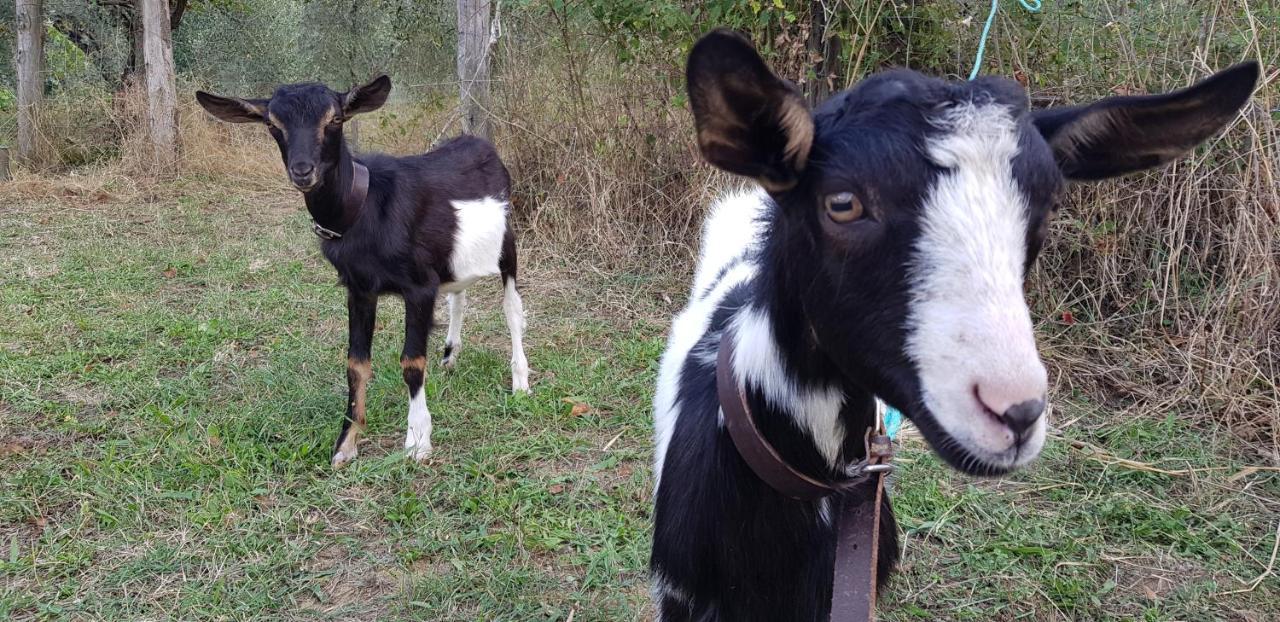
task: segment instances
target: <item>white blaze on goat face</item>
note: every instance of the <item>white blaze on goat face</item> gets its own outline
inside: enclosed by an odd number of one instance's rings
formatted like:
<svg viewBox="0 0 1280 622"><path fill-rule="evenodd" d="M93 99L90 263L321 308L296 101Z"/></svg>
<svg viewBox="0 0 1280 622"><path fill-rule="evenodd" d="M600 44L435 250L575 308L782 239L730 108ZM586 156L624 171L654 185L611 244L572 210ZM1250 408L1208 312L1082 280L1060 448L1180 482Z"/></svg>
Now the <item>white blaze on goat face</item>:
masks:
<svg viewBox="0 0 1280 622"><path fill-rule="evenodd" d="M1045 398L1048 377L1038 355L1030 316L1023 294L1028 235L1027 200L1014 178L1013 164L1018 152L1018 126L1005 107L999 105L964 103L947 108L935 121L942 132L927 142L927 157L945 170L926 194L910 272L912 291L908 317L908 353L917 368L925 404L948 434L978 459L1004 468L1023 465L1036 457L1045 439L1045 419L1040 417L1019 447L1012 431L994 416L1023 401Z"/></svg>

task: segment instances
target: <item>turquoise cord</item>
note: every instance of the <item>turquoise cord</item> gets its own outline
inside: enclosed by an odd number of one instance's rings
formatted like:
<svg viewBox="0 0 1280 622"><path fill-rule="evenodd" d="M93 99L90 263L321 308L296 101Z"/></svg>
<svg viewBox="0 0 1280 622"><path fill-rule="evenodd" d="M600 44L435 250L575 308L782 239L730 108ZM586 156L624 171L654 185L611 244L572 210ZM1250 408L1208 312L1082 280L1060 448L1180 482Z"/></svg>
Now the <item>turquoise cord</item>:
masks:
<svg viewBox="0 0 1280 622"><path fill-rule="evenodd" d="M881 400L877 400L881 409L881 415L887 435L891 440L895 438L901 429L903 422L903 416L901 412Z"/></svg>
<svg viewBox="0 0 1280 622"><path fill-rule="evenodd" d="M980 40L973 67L968 80L972 80L976 78L979 72L980 67L985 54L985 46L998 9L999 0L992 0L991 9L983 29ZM1041 0L1018 0L1022 7L1029 12L1036 13L1042 9L1042 4Z"/></svg>

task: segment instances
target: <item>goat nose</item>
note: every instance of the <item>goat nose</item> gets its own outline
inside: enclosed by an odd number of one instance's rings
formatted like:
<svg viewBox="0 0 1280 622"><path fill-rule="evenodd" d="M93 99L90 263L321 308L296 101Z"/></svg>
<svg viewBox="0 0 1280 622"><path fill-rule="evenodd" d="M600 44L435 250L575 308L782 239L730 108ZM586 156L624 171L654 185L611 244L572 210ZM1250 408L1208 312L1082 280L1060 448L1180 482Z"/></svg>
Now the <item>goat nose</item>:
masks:
<svg viewBox="0 0 1280 622"><path fill-rule="evenodd" d="M1020 437L1037 422L1045 410L1046 402L1042 397L1021 402L1010 407L1001 415L1001 419L1016 435Z"/></svg>
<svg viewBox="0 0 1280 622"><path fill-rule="evenodd" d="M294 177L305 177L310 175L315 169L314 164L310 163L295 163L290 166L290 171Z"/></svg>

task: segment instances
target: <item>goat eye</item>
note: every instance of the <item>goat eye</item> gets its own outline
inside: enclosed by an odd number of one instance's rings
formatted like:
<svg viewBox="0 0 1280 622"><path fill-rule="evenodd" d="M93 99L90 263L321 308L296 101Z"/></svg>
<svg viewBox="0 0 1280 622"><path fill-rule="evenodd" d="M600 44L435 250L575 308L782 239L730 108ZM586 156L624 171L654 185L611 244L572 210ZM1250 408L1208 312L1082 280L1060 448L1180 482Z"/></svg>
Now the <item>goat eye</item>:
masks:
<svg viewBox="0 0 1280 622"><path fill-rule="evenodd" d="M843 192L827 196L825 200L826 213L832 221L839 223L848 223L856 221L864 216L865 211L861 202L853 193Z"/></svg>
<svg viewBox="0 0 1280 622"><path fill-rule="evenodd" d="M342 118L335 117L329 121L328 125L331 127L336 127L342 125L343 121Z"/></svg>

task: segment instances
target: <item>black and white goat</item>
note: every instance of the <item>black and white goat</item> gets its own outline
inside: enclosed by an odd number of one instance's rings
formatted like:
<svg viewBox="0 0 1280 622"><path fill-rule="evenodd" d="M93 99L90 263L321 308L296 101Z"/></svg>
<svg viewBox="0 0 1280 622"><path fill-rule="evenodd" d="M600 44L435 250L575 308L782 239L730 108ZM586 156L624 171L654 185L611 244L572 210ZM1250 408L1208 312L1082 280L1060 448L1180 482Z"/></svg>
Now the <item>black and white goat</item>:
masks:
<svg viewBox="0 0 1280 622"><path fill-rule="evenodd" d="M350 398L331 460L336 467L358 456L357 440L365 425L366 388L372 376L370 356L378 296L389 293L402 297L406 308L405 337L400 366L411 396L405 445L410 457L421 461L430 455L432 422L424 396L425 354L437 294L447 293L450 320L441 364L452 368L458 354L467 287L480 278L500 274L505 288L503 307L512 342L512 385L514 391L528 391L528 364L523 350L524 310L517 288L516 240L508 221L510 176L491 143L468 135L456 138L425 154L403 157L374 154L352 155L343 136L343 123L356 114L372 111L385 104L391 88L390 79L384 76L342 94L316 83L279 86L269 99L242 99L197 92L197 100L207 111L225 122L264 124L278 144L290 181L302 193L321 240L323 254L337 270L348 294L349 338L347 378Z"/></svg>
<svg viewBox="0 0 1280 622"><path fill-rule="evenodd" d="M706 35L690 52L686 78L701 153L711 164L760 184L721 198L706 219L700 257L688 305L673 321L655 396L655 529L651 561L653 596L661 621L826 620L830 606L835 546L832 509L826 502L793 501L769 487L743 462L723 424L714 372L721 335L731 328L734 350L731 366L761 433L790 465L812 478L833 482L864 455L863 432L873 422L876 395L906 413L940 457L962 472L979 475L1002 474L1034 460L1045 442L1047 385L1023 291L1024 279L1044 240L1050 215L1067 180L1098 180L1167 163L1225 127L1250 96L1258 74L1257 64L1238 65L1185 90L1159 96L1111 98L1086 106L1030 111L1022 87L1000 78L950 83L902 69L877 75L811 109L792 85L774 75L747 40L724 30ZM895 527L886 496L880 527L879 577L887 577L898 557Z"/></svg>

